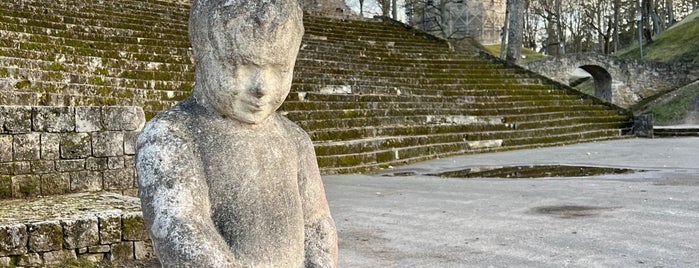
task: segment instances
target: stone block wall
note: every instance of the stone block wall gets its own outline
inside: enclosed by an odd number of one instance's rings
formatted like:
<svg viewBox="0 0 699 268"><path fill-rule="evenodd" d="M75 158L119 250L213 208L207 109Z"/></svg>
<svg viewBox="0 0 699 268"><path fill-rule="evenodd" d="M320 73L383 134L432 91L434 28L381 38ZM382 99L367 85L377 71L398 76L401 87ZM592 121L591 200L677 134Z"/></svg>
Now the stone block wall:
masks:
<svg viewBox="0 0 699 268"><path fill-rule="evenodd" d="M68 107L45 106L41 107L19 106L0 106L0 199L21 198L29 198L80 192L110 191L134 196L137 192L134 165L135 142L140 130L146 121L141 107L92 107L88 106Z"/></svg>
<svg viewBox="0 0 699 268"><path fill-rule="evenodd" d="M79 267L101 263L115 265L126 263L136 260L146 260L154 258L152 246L144 225L142 214L139 210L138 199L130 197L119 196L115 194L104 193L99 195L60 197L51 201L74 203L81 202L88 204L91 208L89 213L72 213L62 218L47 218L42 220L32 219L21 219L22 215L8 213L13 221L0 220L0 267ZM33 202L32 204L44 211L58 208L47 203ZM110 202L112 206L122 206L120 210L107 209L98 203ZM29 208L26 204L15 205L17 207ZM12 218L14 215L21 218Z"/></svg>

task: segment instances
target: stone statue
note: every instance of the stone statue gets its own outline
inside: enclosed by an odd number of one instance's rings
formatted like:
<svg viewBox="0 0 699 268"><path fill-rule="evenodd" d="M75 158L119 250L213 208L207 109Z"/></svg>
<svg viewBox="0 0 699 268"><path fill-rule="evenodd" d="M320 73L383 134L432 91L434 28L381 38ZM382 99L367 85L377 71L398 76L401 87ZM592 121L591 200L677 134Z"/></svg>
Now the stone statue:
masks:
<svg viewBox="0 0 699 268"><path fill-rule="evenodd" d="M334 223L329 211L311 140L301 128L275 112L290 91L293 69L303 33L302 12L294 0L194 0L191 7L189 30L196 66L195 86L191 97L154 117L144 128L137 142L137 170L144 217L158 260L167 267L337 267L337 237Z"/></svg>

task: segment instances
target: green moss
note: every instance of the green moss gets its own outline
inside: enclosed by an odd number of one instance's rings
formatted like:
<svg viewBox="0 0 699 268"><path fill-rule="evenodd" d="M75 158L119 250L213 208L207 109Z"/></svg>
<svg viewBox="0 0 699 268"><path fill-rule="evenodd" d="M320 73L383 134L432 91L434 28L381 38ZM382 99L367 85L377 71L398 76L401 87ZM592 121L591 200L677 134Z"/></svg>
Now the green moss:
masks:
<svg viewBox="0 0 699 268"><path fill-rule="evenodd" d="M384 152L378 153L376 154L377 160L380 163L385 162L389 162L394 160L395 155L394 153L389 151L390 152Z"/></svg>
<svg viewBox="0 0 699 268"><path fill-rule="evenodd" d="M7 68L3 67L1 68L0 69L0 77L9 77L9 70Z"/></svg>
<svg viewBox="0 0 699 268"><path fill-rule="evenodd" d="M27 79L25 79L21 81L16 83L14 86L16 89L24 89L29 87L33 84Z"/></svg>
<svg viewBox="0 0 699 268"><path fill-rule="evenodd" d="M1 175L0 176L0 199L9 198L11 197L11 185L12 181L11 180L11 176Z"/></svg>
<svg viewBox="0 0 699 268"><path fill-rule="evenodd" d="M135 236L148 236L145 233L146 228L143 217L139 216L131 216L127 217L122 217L122 233L126 236L130 235Z"/></svg>
<svg viewBox="0 0 699 268"><path fill-rule="evenodd" d="M101 78L103 77L93 76L88 78L88 83L90 84L102 86L106 86L108 84ZM100 90L102 89L101 87Z"/></svg>

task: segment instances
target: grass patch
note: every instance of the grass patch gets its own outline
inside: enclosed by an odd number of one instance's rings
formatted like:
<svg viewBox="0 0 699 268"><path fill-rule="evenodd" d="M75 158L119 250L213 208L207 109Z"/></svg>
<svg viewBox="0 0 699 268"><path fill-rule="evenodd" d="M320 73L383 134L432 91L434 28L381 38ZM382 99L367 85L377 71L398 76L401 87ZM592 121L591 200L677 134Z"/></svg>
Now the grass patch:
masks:
<svg viewBox="0 0 699 268"><path fill-rule="evenodd" d="M699 83L696 83L688 87L674 92L666 94L665 98L658 101L658 103L645 110L645 112L649 112L653 114L654 118L654 124L659 125L675 125L684 123L686 117L688 113L690 106L695 99L699 97Z"/></svg>

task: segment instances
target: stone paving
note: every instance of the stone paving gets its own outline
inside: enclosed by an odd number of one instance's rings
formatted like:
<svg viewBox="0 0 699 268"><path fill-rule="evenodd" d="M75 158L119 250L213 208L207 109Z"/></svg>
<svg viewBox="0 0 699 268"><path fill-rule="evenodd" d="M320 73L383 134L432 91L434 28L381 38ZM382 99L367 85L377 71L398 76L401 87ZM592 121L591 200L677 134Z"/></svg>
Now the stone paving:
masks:
<svg viewBox="0 0 699 268"><path fill-rule="evenodd" d="M331 210L337 223L340 240L340 267L699 267L699 183L699 138L674 138L670 139L632 139L549 148L455 157L425 162L368 175L324 176ZM537 164L602 166L648 170L631 174L584 177L521 179L448 179L430 176L426 174L471 167L525 165ZM410 176L383 176L391 174Z"/></svg>

